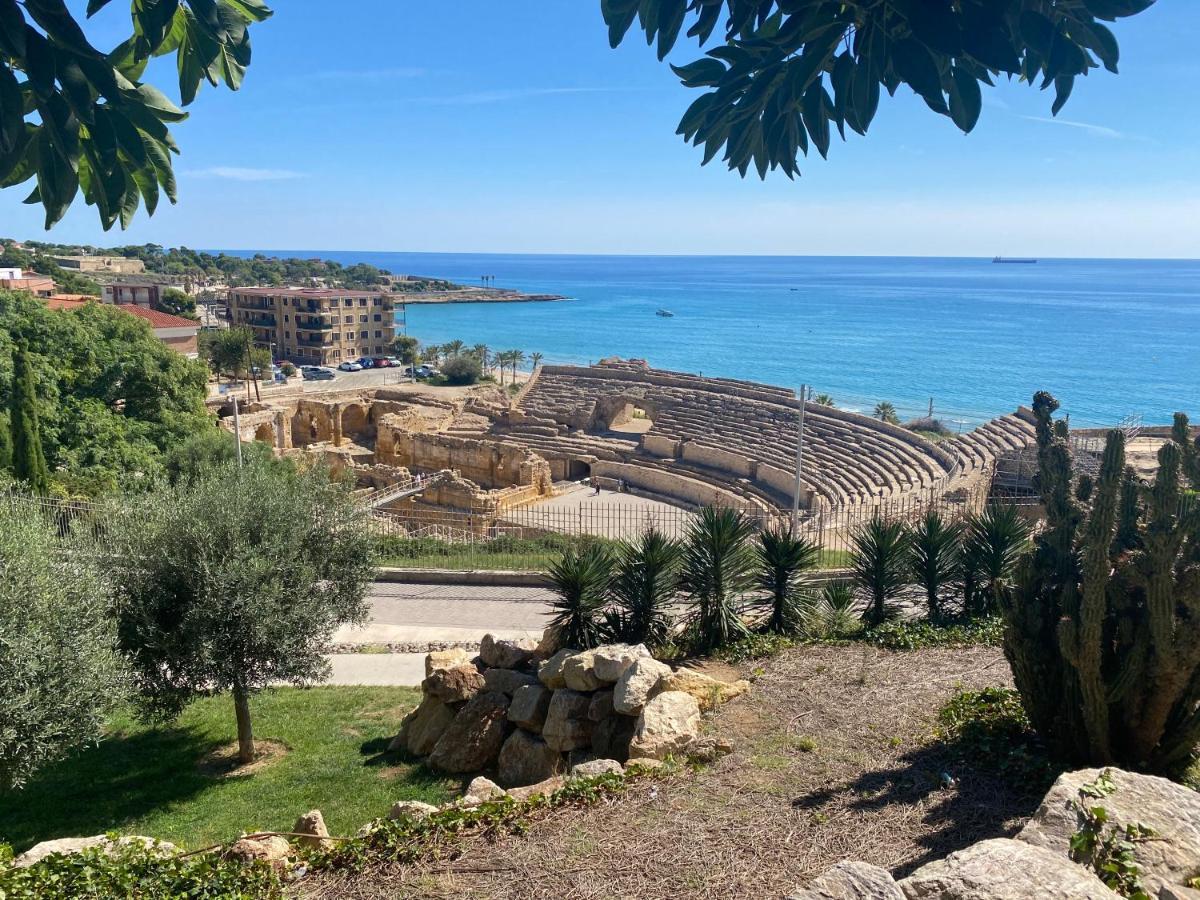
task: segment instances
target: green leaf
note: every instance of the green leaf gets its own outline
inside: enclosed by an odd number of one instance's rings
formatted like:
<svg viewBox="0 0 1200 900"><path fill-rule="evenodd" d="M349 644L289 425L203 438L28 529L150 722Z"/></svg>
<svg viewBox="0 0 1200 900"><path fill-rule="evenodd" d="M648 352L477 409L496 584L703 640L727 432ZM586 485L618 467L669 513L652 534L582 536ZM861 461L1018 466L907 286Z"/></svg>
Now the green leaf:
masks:
<svg viewBox="0 0 1200 900"><path fill-rule="evenodd" d="M4 157L14 152L24 132L24 99L18 82L8 66L0 65L0 157Z"/></svg>
<svg viewBox="0 0 1200 900"><path fill-rule="evenodd" d="M179 5L179 0L133 0L132 16L136 34L140 37L138 51L140 56L153 55L166 36Z"/></svg>
<svg viewBox="0 0 1200 900"><path fill-rule="evenodd" d="M89 0L86 12L87 17L91 17L110 2L110 0Z"/></svg>
<svg viewBox="0 0 1200 900"><path fill-rule="evenodd" d="M1052 106L1052 115L1056 116L1065 105L1071 94L1073 89L1075 78L1074 76L1062 76L1055 78L1056 98Z"/></svg>
<svg viewBox="0 0 1200 900"><path fill-rule="evenodd" d="M954 56L962 53L962 39L956 17L949 0L918 0L908 5L908 22L916 38L935 51Z"/></svg>
<svg viewBox="0 0 1200 900"><path fill-rule="evenodd" d="M610 47L615 48L620 44L637 15L639 4L638 0L602 0L601 5L602 16L608 27Z"/></svg>
<svg viewBox="0 0 1200 900"><path fill-rule="evenodd" d="M932 109L943 114L949 113L943 95L941 77L936 62L926 47L914 39L908 38L894 45L892 53L892 61L900 77L921 96Z"/></svg>
<svg viewBox="0 0 1200 900"><path fill-rule="evenodd" d="M1083 0L1084 7L1096 17L1111 21L1141 13L1154 4L1155 0Z"/></svg>
<svg viewBox="0 0 1200 900"><path fill-rule="evenodd" d="M1072 23L1070 27L1072 35L1078 39L1081 44L1094 52L1108 71L1117 74L1120 53L1117 41L1110 29L1098 22L1089 23Z"/></svg>
<svg viewBox="0 0 1200 900"><path fill-rule="evenodd" d="M964 133L970 133L975 126L981 113L982 99L981 90L975 77L957 65L952 71L949 111L952 119Z"/></svg>
<svg viewBox="0 0 1200 900"><path fill-rule="evenodd" d="M716 59L706 57L686 65L680 66L670 65L671 69L686 87L717 86L728 71L723 63Z"/></svg>
<svg viewBox="0 0 1200 900"><path fill-rule="evenodd" d="M45 226L48 230L62 218L78 191L79 183L76 168L72 165L52 146L49 129L43 128L39 136L37 177L39 198L46 212Z"/></svg>
<svg viewBox="0 0 1200 900"><path fill-rule="evenodd" d="M48 100L55 92L55 62L53 52L46 38L30 26L26 26L25 42L26 46L26 73L29 79L29 83L39 100Z"/></svg>
<svg viewBox="0 0 1200 900"><path fill-rule="evenodd" d="M832 105L821 82L817 81L810 86L804 96L802 106L802 116L805 127L815 147L823 158L827 158L827 154L831 137L829 125L828 112Z"/></svg>
<svg viewBox="0 0 1200 900"><path fill-rule="evenodd" d="M661 61L667 56L674 45L684 21L687 5L685 0L660 0L657 20L658 36L657 57Z"/></svg>
<svg viewBox="0 0 1200 900"><path fill-rule="evenodd" d="M100 55L87 40L75 18L67 8L63 0L24 0L25 8L37 24L57 43L71 48L81 53L94 56Z"/></svg>
<svg viewBox="0 0 1200 900"><path fill-rule="evenodd" d="M259 0L224 0L225 5L233 9L248 22L262 22L273 15L273 11Z"/></svg>
<svg viewBox="0 0 1200 900"><path fill-rule="evenodd" d="M168 122L178 122L186 119L188 114L177 107L158 89L148 84L140 84L135 89L136 100L146 109L150 111L160 120Z"/></svg>
<svg viewBox="0 0 1200 900"><path fill-rule="evenodd" d="M854 110L854 120L851 126L860 133L865 134L876 113L880 98L880 83L868 64L861 60L853 74L851 84L850 108Z"/></svg>
<svg viewBox="0 0 1200 900"><path fill-rule="evenodd" d="M20 8L15 0L0 0L0 52L14 58L24 58L26 54L26 23Z"/></svg>

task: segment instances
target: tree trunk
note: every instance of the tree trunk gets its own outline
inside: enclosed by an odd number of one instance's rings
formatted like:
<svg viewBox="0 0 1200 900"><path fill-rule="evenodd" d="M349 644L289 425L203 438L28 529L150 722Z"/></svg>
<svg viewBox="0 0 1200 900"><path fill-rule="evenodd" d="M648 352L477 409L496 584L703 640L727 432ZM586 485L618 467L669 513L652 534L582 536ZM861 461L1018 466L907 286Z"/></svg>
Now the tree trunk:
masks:
<svg viewBox="0 0 1200 900"><path fill-rule="evenodd" d="M239 764L247 764L254 761L255 755L252 726L247 694L244 689L239 686L234 686L233 693L237 725L239 749L238 758Z"/></svg>

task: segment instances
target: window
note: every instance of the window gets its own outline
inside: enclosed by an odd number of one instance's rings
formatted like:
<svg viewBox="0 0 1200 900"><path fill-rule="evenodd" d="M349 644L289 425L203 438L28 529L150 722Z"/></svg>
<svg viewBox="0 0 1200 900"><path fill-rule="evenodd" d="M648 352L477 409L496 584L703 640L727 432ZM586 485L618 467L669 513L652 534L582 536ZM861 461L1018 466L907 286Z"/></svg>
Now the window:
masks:
<svg viewBox="0 0 1200 900"><path fill-rule="evenodd" d="M372 299L372 305L375 306L379 306L381 301L380 302L380 298L376 297Z"/></svg>
<svg viewBox="0 0 1200 900"><path fill-rule="evenodd" d="M344 323L349 324L354 322L354 318L353 315L344 317Z"/></svg>
<svg viewBox="0 0 1200 900"><path fill-rule="evenodd" d="M348 307L353 306L353 300L350 298L345 298L343 304L344 306Z"/></svg>
<svg viewBox="0 0 1200 900"><path fill-rule="evenodd" d="M290 322L290 318L289 314L284 313L284 321L286 322Z"/></svg>
<svg viewBox="0 0 1200 900"><path fill-rule="evenodd" d="M360 298L359 301L359 307L363 307L367 306L367 298Z"/></svg>
<svg viewBox="0 0 1200 900"><path fill-rule="evenodd" d="M368 331L363 330L365 331L361 331L360 335L361 339L366 339L370 336L369 335Z"/></svg>
<svg viewBox="0 0 1200 900"><path fill-rule="evenodd" d="M375 338L378 339L382 338L382 331L380 330L376 330L374 334Z"/></svg>
<svg viewBox="0 0 1200 900"><path fill-rule="evenodd" d="M380 322L382 321L382 317L379 313L375 314L374 313L373 320L376 322Z"/></svg>
<svg viewBox="0 0 1200 900"><path fill-rule="evenodd" d="M364 323L368 321L368 315L365 314L361 314L359 318L360 322Z"/></svg>
<svg viewBox="0 0 1200 900"><path fill-rule="evenodd" d="M285 339L290 339L291 336L289 331L285 331L284 334Z"/></svg>

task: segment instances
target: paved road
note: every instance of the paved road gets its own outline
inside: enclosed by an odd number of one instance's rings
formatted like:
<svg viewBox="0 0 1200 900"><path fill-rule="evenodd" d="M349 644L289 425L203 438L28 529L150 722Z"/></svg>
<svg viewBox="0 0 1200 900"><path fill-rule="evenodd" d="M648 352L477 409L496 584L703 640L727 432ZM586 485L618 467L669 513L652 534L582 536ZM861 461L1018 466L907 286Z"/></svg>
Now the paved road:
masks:
<svg viewBox="0 0 1200 900"><path fill-rule="evenodd" d="M544 588L375 583L370 592L372 610L369 624L363 627L343 628L335 636L335 643L403 643L445 641L475 641L488 632L505 637L539 637L545 626L552 592Z"/></svg>

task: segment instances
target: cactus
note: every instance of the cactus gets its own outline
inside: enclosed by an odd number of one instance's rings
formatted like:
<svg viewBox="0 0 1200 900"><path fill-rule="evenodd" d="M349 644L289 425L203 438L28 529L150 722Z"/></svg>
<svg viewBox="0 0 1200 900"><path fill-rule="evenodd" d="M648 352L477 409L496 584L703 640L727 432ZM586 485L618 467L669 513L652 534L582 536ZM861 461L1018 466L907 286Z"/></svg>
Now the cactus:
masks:
<svg viewBox="0 0 1200 900"><path fill-rule="evenodd" d="M1037 484L1048 518L1018 576L1016 589L1001 600L1005 622L1005 652L1032 723L1060 755L1071 761L1098 765L1115 764L1145 771L1175 773L1187 765L1200 743L1200 505L1186 484L1198 485L1197 456L1186 416L1177 413L1171 440L1160 449L1158 473L1152 485L1141 484L1125 462L1125 437L1120 431L1109 432L1098 476L1088 482L1073 476L1066 423L1051 420L1058 401L1043 391L1034 397L1039 463Z"/></svg>

